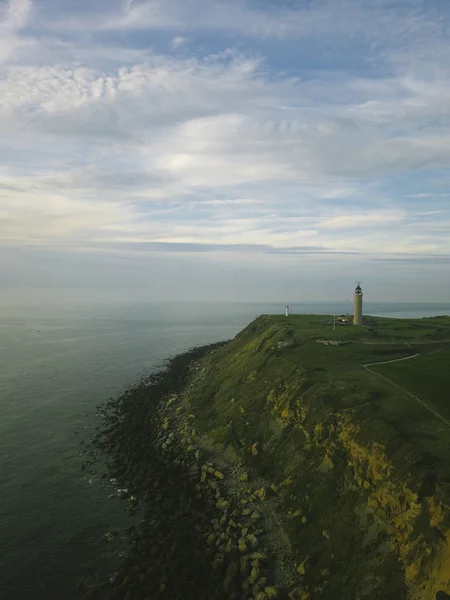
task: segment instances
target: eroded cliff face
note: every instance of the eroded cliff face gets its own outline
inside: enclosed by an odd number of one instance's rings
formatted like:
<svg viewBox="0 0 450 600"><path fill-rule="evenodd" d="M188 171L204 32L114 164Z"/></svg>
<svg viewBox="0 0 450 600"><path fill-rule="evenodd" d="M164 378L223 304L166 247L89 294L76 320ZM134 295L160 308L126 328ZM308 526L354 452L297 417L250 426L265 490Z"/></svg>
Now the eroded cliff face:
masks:
<svg viewBox="0 0 450 600"><path fill-rule="evenodd" d="M434 600L450 592L450 520L448 482L440 478L439 459L416 447L414 437L379 406L389 406L390 391L366 373L344 374L307 369L280 348L289 338L289 330L261 317L227 345L207 358L183 395L183 409L199 444L206 447L233 469L246 473L246 492L267 503L273 518L270 527L281 529L285 536L284 550L273 557L278 584L294 598L394 599Z"/></svg>

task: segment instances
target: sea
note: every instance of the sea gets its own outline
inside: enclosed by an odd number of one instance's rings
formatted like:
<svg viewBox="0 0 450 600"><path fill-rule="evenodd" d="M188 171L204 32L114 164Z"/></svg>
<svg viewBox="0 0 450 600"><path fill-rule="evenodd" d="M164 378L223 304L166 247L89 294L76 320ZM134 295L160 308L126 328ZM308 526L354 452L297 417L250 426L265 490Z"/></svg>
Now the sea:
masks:
<svg viewBox="0 0 450 600"><path fill-rule="evenodd" d="M11 307L2 309L0 316L0 599L11 600L76 600L80 594L77 584L98 574L106 576L117 561L117 547L112 548L109 532L127 527L131 522L122 502L114 496L112 486L81 466L86 458L83 448L101 421L95 410L102 401L116 397L127 387L161 367L166 358L193 347L231 338L259 314L284 314L285 304L211 303L143 303L117 304L41 307ZM366 303L365 312L372 315L399 317L423 317L450 313L450 304ZM349 313L349 303L292 303L291 313L329 314Z"/></svg>

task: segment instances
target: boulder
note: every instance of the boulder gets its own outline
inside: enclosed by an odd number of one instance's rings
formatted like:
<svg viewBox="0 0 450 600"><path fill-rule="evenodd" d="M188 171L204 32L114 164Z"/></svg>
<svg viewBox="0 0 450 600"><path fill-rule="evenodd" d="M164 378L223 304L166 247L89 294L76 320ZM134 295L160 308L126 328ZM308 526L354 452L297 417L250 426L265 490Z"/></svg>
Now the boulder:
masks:
<svg viewBox="0 0 450 600"><path fill-rule="evenodd" d="M264 501L266 497L267 492L265 487L261 487L254 492L253 495L258 498L262 501Z"/></svg>

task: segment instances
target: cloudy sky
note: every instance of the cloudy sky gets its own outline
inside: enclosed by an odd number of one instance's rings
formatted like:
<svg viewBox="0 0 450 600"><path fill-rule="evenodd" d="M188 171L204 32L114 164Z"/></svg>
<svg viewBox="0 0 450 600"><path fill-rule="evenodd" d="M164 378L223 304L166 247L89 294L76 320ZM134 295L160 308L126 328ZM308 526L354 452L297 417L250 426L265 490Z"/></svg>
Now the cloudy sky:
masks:
<svg viewBox="0 0 450 600"><path fill-rule="evenodd" d="M347 297L357 279L363 280L366 295L375 300L450 300L450 4L443 0L71 0L0 0L0 290L5 298L105 298L294 301Z"/></svg>

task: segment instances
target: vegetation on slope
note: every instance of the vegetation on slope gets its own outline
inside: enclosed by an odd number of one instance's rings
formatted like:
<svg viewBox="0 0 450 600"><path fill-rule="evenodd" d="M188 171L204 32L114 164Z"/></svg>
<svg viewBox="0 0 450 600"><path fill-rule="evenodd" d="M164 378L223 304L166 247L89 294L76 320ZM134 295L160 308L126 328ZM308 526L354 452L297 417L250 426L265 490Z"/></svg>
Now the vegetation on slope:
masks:
<svg viewBox="0 0 450 600"><path fill-rule="evenodd" d="M450 432L430 412L384 380L362 369L361 364L409 356L427 347L427 342L450 338L449 320L420 322L382 319L376 328L339 328L334 331L318 317L301 316L288 318L262 317L251 324L234 340L211 357L202 378L189 391L188 400L197 428L215 441L216 449L271 482L278 498L277 517L290 538L291 563L280 566L290 570L290 585L306 598L435 598L437 591L449 591L447 558L449 457ZM323 334L353 343L337 347L317 344ZM382 368L413 368L413 359L387 365ZM427 369L434 355L430 354L422 364L423 382L430 379ZM441 366L434 369L440 373L439 381L448 383L448 374Z"/></svg>

